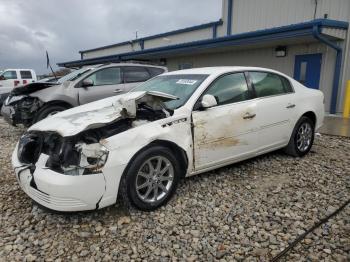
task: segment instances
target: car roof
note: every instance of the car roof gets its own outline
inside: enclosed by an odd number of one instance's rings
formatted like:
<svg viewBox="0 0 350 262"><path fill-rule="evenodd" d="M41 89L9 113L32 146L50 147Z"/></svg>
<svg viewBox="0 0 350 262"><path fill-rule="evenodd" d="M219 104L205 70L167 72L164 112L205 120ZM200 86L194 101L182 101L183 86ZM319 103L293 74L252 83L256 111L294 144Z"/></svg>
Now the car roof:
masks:
<svg viewBox="0 0 350 262"><path fill-rule="evenodd" d="M230 72L241 71L265 71L272 72L284 75L283 73L270 69L266 68L258 67L234 66L220 66L216 67L209 67L197 68L181 70L166 73L166 75L190 74L199 74L214 75L218 75Z"/></svg>
<svg viewBox="0 0 350 262"><path fill-rule="evenodd" d="M6 69L3 71L14 70L22 70L31 71L35 71L32 69L20 69L16 68L18 69L8 68L10 69Z"/></svg>
<svg viewBox="0 0 350 262"><path fill-rule="evenodd" d="M157 68L166 69L166 67L154 65L146 64L130 63L110 63L108 64L104 64L97 66L94 67L94 66L91 68L100 68L114 66L128 66L145 67L152 67Z"/></svg>

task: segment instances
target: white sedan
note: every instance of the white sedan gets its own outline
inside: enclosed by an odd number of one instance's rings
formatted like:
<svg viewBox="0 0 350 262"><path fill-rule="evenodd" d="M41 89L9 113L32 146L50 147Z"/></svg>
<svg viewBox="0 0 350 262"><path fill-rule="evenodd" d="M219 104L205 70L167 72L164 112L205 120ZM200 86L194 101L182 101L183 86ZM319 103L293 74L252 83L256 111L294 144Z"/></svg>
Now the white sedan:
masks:
<svg viewBox="0 0 350 262"><path fill-rule="evenodd" d="M98 209L114 204L120 195L127 204L142 210L153 210L165 204L175 192L178 183L181 178L201 173L279 149L284 148L285 152L293 156L301 157L308 153L312 147L315 131L322 125L324 116L324 97L320 91L309 89L293 79L279 72L263 68L243 67L214 67L185 70L163 74L144 83L128 93L98 101L68 110L45 119L32 126L20 139L13 154L12 161L20 187L35 201L50 209L61 211L74 211Z"/></svg>

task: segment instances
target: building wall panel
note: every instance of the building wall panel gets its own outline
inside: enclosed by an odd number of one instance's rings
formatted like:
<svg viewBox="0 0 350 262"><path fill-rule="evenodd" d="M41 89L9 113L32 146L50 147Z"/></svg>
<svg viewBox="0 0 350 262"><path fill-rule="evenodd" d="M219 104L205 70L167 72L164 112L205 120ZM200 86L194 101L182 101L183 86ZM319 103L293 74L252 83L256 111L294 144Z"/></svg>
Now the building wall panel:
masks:
<svg viewBox="0 0 350 262"><path fill-rule="evenodd" d="M237 0L233 0L233 12L232 23L233 33L239 33L275 27L298 23L309 21L314 19L315 6L315 0ZM318 4L317 5L316 18L323 18L326 13L329 19L348 21L350 20L350 0L317 0Z"/></svg>
<svg viewBox="0 0 350 262"><path fill-rule="evenodd" d="M213 27L208 27L210 28L206 28L190 32L186 32L172 35L164 37L161 37L144 41L144 48L147 49L177 44L195 41L213 38ZM108 47L98 50L83 52L83 59L119 54L129 52L137 51L141 50L140 43L136 41L129 44L113 47Z"/></svg>
<svg viewBox="0 0 350 262"><path fill-rule="evenodd" d="M274 69L282 72L292 77L294 74L294 67L295 55L321 53L323 53L320 80L320 90L324 92L326 99L326 110L329 111L331 97L335 58L335 51L322 44L316 43L311 44L288 46L288 55L283 58L277 58L275 55L275 51L274 47L234 51L230 51L219 53L214 53L188 56L172 58L167 58L167 65L170 71L178 69L179 64L191 63L194 67L217 66L256 66Z"/></svg>
<svg viewBox="0 0 350 262"><path fill-rule="evenodd" d="M145 49L147 49L165 46L183 43L201 40L205 39L209 39L213 37L213 29L211 28L206 28L198 30L195 31L182 33L154 39L144 41L144 45Z"/></svg>
<svg viewBox="0 0 350 262"><path fill-rule="evenodd" d="M85 52L83 54L83 58L85 59L98 57L112 55L124 53L128 52L137 51L141 49L138 43L135 43L131 44L130 42L130 44L119 46L107 48L102 49L93 51Z"/></svg>

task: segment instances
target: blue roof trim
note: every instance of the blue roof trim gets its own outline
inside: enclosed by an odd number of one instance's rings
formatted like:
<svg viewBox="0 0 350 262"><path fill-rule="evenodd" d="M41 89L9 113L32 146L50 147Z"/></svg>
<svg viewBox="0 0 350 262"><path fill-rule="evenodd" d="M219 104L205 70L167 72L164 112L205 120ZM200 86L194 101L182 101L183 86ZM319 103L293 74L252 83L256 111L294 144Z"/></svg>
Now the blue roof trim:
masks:
<svg viewBox="0 0 350 262"><path fill-rule="evenodd" d="M116 47L141 41L149 40L157 38L169 36L171 35L194 31L202 29L210 28L214 26L222 25L223 21L221 19L218 21L212 22L199 25L171 31L146 37L141 38L134 40L126 41L114 44L103 46L96 48L78 51L81 53L93 51L97 51L102 49Z"/></svg>
<svg viewBox="0 0 350 262"><path fill-rule="evenodd" d="M95 58L68 62L58 63L59 66L77 66L115 61L119 61L137 58L146 55L167 54L173 52L197 50L199 48L210 48L228 45L239 45L253 43L258 41L262 41L301 36L312 35L313 26L323 26L337 28L348 29L349 23L347 22L324 19L317 19L311 21L302 23L255 31L243 33L211 39L203 40L167 46L131 52L126 53Z"/></svg>

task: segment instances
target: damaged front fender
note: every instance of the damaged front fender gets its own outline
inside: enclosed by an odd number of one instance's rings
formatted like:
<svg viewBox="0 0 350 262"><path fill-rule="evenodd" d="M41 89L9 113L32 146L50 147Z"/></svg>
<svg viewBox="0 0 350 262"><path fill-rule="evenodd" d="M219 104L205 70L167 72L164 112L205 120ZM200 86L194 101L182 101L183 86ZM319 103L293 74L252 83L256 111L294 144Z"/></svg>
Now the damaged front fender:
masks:
<svg viewBox="0 0 350 262"><path fill-rule="evenodd" d="M18 124L22 124L29 127L32 123L35 115L42 106L43 102L38 98L25 95L15 96L10 95L1 109L1 113L4 117L6 121L15 126Z"/></svg>

